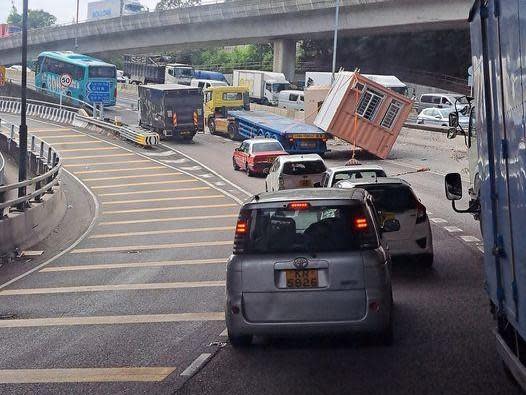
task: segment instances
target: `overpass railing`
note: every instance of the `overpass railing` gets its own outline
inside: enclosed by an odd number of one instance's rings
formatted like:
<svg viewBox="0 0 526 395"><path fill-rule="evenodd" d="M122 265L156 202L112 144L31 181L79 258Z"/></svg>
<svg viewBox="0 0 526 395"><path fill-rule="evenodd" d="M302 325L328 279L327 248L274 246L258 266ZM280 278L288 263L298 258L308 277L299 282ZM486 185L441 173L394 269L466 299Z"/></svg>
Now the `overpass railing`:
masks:
<svg viewBox="0 0 526 395"><path fill-rule="evenodd" d="M31 206L31 204L41 202L44 195L53 193L53 189L59 182L62 165L62 160L56 151L44 141L33 135L30 135L30 143L27 150L29 172L33 175L30 179L12 184L0 186L0 221L12 210L24 211ZM15 157L19 154L18 133L15 125L0 119L0 150ZM17 197L6 199L2 198L12 191L17 191Z"/></svg>

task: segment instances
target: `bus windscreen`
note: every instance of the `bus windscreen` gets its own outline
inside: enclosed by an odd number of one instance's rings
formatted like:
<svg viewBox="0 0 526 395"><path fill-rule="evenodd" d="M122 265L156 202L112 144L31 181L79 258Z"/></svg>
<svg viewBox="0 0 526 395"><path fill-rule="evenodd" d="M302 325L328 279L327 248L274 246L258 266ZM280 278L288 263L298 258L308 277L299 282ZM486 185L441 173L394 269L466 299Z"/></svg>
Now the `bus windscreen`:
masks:
<svg viewBox="0 0 526 395"><path fill-rule="evenodd" d="M114 67L102 66L92 66L90 67L89 68L89 78L116 78L116 70Z"/></svg>

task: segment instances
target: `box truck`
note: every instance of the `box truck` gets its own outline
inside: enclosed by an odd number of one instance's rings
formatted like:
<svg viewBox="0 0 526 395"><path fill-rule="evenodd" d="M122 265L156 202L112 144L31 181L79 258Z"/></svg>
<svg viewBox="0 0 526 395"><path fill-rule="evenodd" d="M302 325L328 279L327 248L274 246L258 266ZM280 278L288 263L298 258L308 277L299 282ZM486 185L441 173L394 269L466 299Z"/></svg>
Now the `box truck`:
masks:
<svg viewBox="0 0 526 395"><path fill-rule="evenodd" d="M246 87L249 91L251 101L261 104L268 105L277 105L279 93L280 91L290 89L290 84L286 79L284 73L280 73L252 70L233 70L233 85Z"/></svg>

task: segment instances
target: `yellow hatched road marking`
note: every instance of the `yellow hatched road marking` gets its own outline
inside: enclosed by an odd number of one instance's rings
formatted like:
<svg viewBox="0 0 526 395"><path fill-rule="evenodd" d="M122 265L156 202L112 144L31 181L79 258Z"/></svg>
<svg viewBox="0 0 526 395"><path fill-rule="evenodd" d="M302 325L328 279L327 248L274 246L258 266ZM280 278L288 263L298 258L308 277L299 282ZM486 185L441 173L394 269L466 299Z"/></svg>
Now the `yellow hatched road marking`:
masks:
<svg viewBox="0 0 526 395"><path fill-rule="evenodd" d="M177 180L157 181L137 183L116 184L112 185L94 186L89 187L92 189L99 189L116 188L121 187L138 186L155 185L166 184L185 183L194 182L198 182L198 180L194 179L186 179L182 180Z"/></svg>
<svg viewBox="0 0 526 395"><path fill-rule="evenodd" d="M166 230L144 231L133 232L119 233L110 233L96 234L89 237L91 239L109 238L124 237L138 236L157 235L165 234L188 233L202 232L223 231L227 231L234 230L234 226L224 226L222 227L213 227L197 228L175 229Z"/></svg>
<svg viewBox="0 0 526 395"><path fill-rule="evenodd" d="M61 150L61 152L71 152L90 151L107 151L112 150L123 149L120 147L116 147L110 146L112 147L105 147L87 148L71 149Z"/></svg>
<svg viewBox="0 0 526 395"><path fill-rule="evenodd" d="M160 198L149 198L145 199L125 200L117 201L101 202L106 205L137 203L169 201L190 200L205 199L220 198L224 198L225 196L221 194L215 195L193 196L174 197Z"/></svg>
<svg viewBox="0 0 526 395"><path fill-rule="evenodd" d="M239 214L225 214L223 215L218 215L196 216L181 217L161 218L157 218L136 220L116 221L106 221L98 223L99 226L124 225L127 224L155 223L162 222L186 221L188 220L202 220L220 218L237 218Z"/></svg>
<svg viewBox="0 0 526 395"><path fill-rule="evenodd" d="M29 133L33 133L50 132L55 132L60 131L62 132L67 130L70 131L72 131L67 128L55 128L51 129L41 129L29 130ZM81 135L80 132L79 135Z"/></svg>
<svg viewBox="0 0 526 395"><path fill-rule="evenodd" d="M53 383L78 383L101 382L159 382L163 380L176 370L174 367L122 367L118 368L82 368L60 369L10 369L0 370L0 383L5 384Z"/></svg>
<svg viewBox="0 0 526 395"><path fill-rule="evenodd" d="M96 270L118 269L137 268L147 268L154 267L175 266L199 265L214 264L226 264L228 258L211 259L186 260L174 261L160 261L146 262L124 263L100 264L78 265L61 266L51 267L46 267L40 270L40 272L56 272L73 271Z"/></svg>
<svg viewBox="0 0 526 395"><path fill-rule="evenodd" d="M147 167L134 167L130 168L110 169L89 170L83 171L75 171L76 176L77 175L85 174L106 173L128 172L130 171L143 170L163 169L166 167L162 166L151 166Z"/></svg>
<svg viewBox="0 0 526 395"><path fill-rule="evenodd" d="M74 145L93 144L100 144L101 142L95 140L91 141L87 141L84 140L80 141L76 141L60 142L56 142L50 143L57 146L70 145ZM94 149L99 149L97 148L91 148Z"/></svg>
<svg viewBox="0 0 526 395"><path fill-rule="evenodd" d="M147 174L143 174L125 175L109 177L87 178L83 179L83 181L98 181L115 180L124 179L139 178L162 177L181 175L183 173L177 172L172 172L170 173L163 173Z"/></svg>
<svg viewBox="0 0 526 395"><path fill-rule="evenodd" d="M0 291L0 296L36 295L43 294L53 294L74 293L93 292L116 291L143 290L179 289L210 287L220 287L225 286L225 281L202 281L198 282L182 282L160 283L125 284L94 285L88 286L60 287L39 288L21 289L9 289Z"/></svg>
<svg viewBox="0 0 526 395"><path fill-rule="evenodd" d="M173 189L150 190L142 191L123 192L107 193L98 194L99 197L118 196L134 194L146 194L161 193L172 192L191 191L208 190L212 188L208 186L203 186L201 187L192 187ZM75 174L79 174L77 171Z"/></svg>
<svg viewBox="0 0 526 395"><path fill-rule="evenodd" d="M207 313L190 313L168 314L132 315L109 316L73 317L42 318L30 319L22 319L0 320L0 328L36 327L55 326L97 325L126 324L140 324L159 323L213 321L224 321L224 312L209 312Z"/></svg>
<svg viewBox="0 0 526 395"><path fill-rule="evenodd" d="M43 136L39 135L38 138L41 139L48 139L67 138L73 138L86 137L91 138L91 137L79 135L80 134L68 134L64 135L47 135Z"/></svg>
<svg viewBox="0 0 526 395"><path fill-rule="evenodd" d="M142 159L136 159L138 160L124 161L103 162L99 163L93 163L85 164L87 163L75 164L69 164L65 166L69 168L72 167L88 167L106 165L124 164L135 163L147 163L145 162L151 163L151 161L150 160ZM118 156L116 155L109 155L112 156ZM130 154L128 155L132 155L134 154Z"/></svg>
<svg viewBox="0 0 526 395"><path fill-rule="evenodd" d="M61 158L64 160L68 160L89 159L105 158L114 157L135 156L137 155L134 153L124 153L120 154L98 155L79 156L73 157L65 157ZM94 165L111 164L111 162L106 163L102 162L101 163L93 164L86 164L86 163L75 165L69 165L71 164L66 165L67 167L80 166Z"/></svg>
<svg viewBox="0 0 526 395"><path fill-rule="evenodd" d="M226 241L213 241L195 242L181 243L161 244L157 244L122 246L100 247L73 249L69 254L82 254L87 253L110 252L138 251L145 250L169 249L180 248L201 247L218 246L231 246L233 241L230 240Z"/></svg>
<svg viewBox="0 0 526 395"><path fill-rule="evenodd" d="M131 213L146 212L159 212L163 211L186 210L191 209L212 208L235 207L239 206L234 203L229 203L227 204L206 205L198 206L182 206L172 207L152 208L134 209L124 210L104 211L104 215L119 214Z"/></svg>

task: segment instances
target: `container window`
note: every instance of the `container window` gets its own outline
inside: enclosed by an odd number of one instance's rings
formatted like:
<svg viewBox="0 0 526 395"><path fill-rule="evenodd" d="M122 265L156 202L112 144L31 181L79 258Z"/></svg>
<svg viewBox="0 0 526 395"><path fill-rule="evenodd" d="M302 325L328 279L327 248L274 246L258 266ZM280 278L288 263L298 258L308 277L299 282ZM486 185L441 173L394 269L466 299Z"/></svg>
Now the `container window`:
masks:
<svg viewBox="0 0 526 395"><path fill-rule="evenodd" d="M384 96L380 93L368 88L362 93L360 102L358 106L357 113L361 116L369 120L373 120L379 108Z"/></svg>
<svg viewBox="0 0 526 395"><path fill-rule="evenodd" d="M381 122L381 126L382 126L389 129L392 127L395 120L402 108L402 103L398 101L394 100L390 103L390 104L387 111L384 116Z"/></svg>

